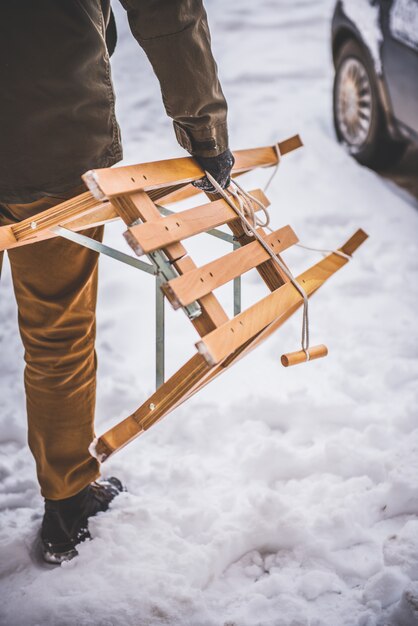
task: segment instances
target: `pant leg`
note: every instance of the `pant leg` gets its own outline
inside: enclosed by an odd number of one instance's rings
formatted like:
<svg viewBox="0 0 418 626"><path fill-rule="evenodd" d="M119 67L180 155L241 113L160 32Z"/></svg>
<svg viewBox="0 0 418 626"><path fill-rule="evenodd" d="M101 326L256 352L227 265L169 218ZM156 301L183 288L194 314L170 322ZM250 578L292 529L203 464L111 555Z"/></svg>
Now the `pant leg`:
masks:
<svg viewBox="0 0 418 626"><path fill-rule="evenodd" d="M25 350L25 383L27 406L29 446L35 458L38 478L43 496L50 499L62 499L76 494L99 475L99 463L88 454L88 447L94 436L95 389L96 385L95 322L98 270L98 254L64 239L58 237L9 251L14 289L18 307L19 328ZM20 220L53 205L62 200L46 198L29 205L3 205L2 212L10 220ZM101 241L103 234L103 226L84 231L89 235Z"/></svg>

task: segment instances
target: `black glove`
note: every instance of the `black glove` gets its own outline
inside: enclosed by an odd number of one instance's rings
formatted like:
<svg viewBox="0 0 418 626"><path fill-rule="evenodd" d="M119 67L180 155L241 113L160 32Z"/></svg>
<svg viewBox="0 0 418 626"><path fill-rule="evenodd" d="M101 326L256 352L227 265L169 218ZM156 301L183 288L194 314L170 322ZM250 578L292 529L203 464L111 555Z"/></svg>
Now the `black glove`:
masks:
<svg viewBox="0 0 418 626"><path fill-rule="evenodd" d="M229 149L216 156L212 157L193 156L202 169L209 172L224 190L230 183L230 174L235 161L233 155ZM206 176L196 181L192 182L193 186L203 191L212 193L216 191Z"/></svg>

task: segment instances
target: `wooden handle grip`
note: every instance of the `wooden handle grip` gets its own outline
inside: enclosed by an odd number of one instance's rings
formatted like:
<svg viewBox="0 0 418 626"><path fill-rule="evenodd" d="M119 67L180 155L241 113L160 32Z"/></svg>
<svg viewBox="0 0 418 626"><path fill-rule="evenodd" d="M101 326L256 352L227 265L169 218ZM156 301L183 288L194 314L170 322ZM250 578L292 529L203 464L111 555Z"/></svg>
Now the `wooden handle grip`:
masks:
<svg viewBox="0 0 418 626"><path fill-rule="evenodd" d="M284 367L287 367L299 364L308 361L305 351L301 350L296 352L284 354L281 358L281 362ZM325 345L321 344L322 345L314 346L309 348L309 361L312 360L327 356L328 350Z"/></svg>

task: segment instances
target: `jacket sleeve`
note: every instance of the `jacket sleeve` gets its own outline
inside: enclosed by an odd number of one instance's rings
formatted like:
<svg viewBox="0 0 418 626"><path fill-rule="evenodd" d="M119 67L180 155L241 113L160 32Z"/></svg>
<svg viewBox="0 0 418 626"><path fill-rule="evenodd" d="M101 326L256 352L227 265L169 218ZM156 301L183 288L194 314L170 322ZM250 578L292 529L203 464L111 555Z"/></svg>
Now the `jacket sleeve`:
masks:
<svg viewBox="0 0 418 626"><path fill-rule="evenodd" d="M190 153L200 156L216 156L228 148L227 115L227 106L217 74L217 68L211 49L211 43L206 13L201 0L120 0L127 11L131 31L147 55L159 80L164 104L167 114L172 118L178 143Z"/></svg>

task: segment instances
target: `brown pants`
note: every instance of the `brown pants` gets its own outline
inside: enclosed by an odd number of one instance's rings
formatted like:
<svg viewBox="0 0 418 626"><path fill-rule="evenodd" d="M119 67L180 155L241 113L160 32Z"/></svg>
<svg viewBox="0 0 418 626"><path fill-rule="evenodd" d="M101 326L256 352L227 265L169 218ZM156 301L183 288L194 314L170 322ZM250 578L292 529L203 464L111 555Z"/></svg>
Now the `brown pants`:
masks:
<svg viewBox="0 0 418 626"><path fill-rule="evenodd" d="M8 251L15 296L17 301L19 328L25 351L25 384L27 405L29 445L35 459L39 483L43 497L56 500L72 496L99 476L99 463L88 454L88 447L94 436L94 421L96 374L95 335L95 313L98 272L98 254L62 238L56 238ZM15 223L81 192L77 189L63 197L47 197L29 204L0 204L0 225ZM103 235L103 226L85 232L99 241ZM0 252L0 271L3 257Z"/></svg>

